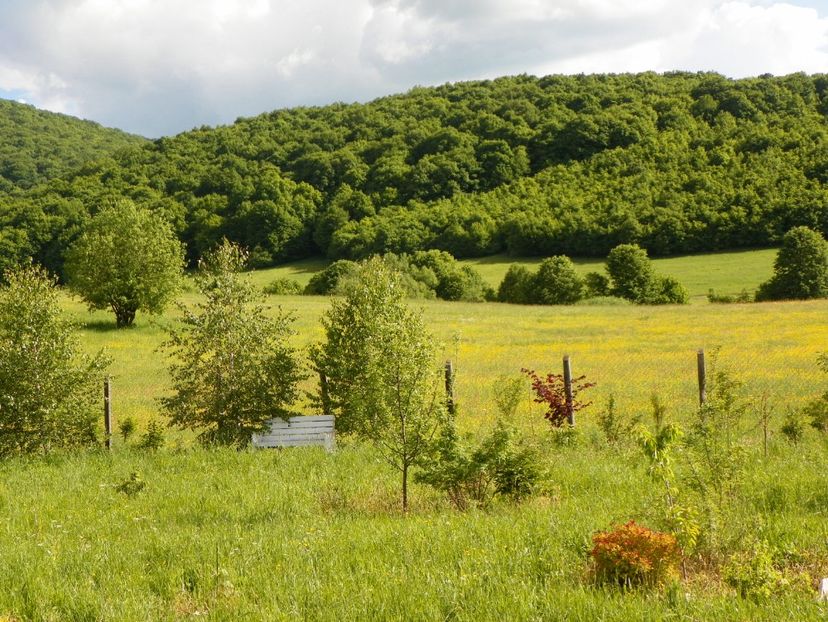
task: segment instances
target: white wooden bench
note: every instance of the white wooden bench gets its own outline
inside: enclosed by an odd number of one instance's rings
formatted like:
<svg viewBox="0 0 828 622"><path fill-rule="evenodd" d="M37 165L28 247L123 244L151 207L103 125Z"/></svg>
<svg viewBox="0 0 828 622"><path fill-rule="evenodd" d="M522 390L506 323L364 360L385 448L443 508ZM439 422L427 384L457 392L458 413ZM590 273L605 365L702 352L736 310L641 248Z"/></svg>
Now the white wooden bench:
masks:
<svg viewBox="0 0 828 622"><path fill-rule="evenodd" d="M320 415L318 416L302 416L292 417L286 421L280 418L269 420L269 430L263 434L254 434L252 440L253 446L259 448L291 447L320 445L325 447L327 451L333 451L335 444L334 415Z"/></svg>

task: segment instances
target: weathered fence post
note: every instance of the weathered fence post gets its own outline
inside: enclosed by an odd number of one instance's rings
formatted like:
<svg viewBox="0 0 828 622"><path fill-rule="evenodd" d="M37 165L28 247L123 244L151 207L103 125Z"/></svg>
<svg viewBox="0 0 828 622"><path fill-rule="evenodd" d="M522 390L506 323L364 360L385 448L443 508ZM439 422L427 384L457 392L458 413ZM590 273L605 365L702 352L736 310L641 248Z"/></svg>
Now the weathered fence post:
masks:
<svg viewBox="0 0 828 622"><path fill-rule="evenodd" d="M106 441L106 446L108 450L112 450L112 428L111 405L111 384L110 377L106 375L104 382L104 418Z"/></svg>
<svg viewBox="0 0 828 622"><path fill-rule="evenodd" d="M697 355L698 384L699 390L699 401L701 407L706 401L706 370L704 349L699 349Z"/></svg>
<svg viewBox="0 0 828 622"><path fill-rule="evenodd" d="M449 414L454 415L456 414L455 394L454 379L455 381L453 364L451 360L447 360L445 366L445 379L446 403Z"/></svg>
<svg viewBox="0 0 828 622"><path fill-rule="evenodd" d="M319 375L320 383L320 390L321 404L323 415L332 415L331 410L330 399L328 391L328 381L326 375L320 371Z"/></svg>
<svg viewBox="0 0 828 622"><path fill-rule="evenodd" d="M572 377L570 357L566 354L563 358L563 372L567 419L569 426L575 426L573 397L572 384Z"/></svg>

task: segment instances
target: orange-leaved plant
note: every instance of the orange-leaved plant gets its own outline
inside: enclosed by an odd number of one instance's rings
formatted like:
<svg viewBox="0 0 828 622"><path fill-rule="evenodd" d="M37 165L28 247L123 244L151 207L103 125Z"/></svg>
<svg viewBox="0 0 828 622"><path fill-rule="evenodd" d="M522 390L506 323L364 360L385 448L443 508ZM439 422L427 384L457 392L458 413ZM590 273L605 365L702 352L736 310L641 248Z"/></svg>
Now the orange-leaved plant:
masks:
<svg viewBox="0 0 828 622"><path fill-rule="evenodd" d="M596 580L603 583L612 583L628 587L639 586L655 586L660 585L676 577L681 559L681 552L675 537L671 534L655 531L631 521L606 532L599 532L593 535L593 548L590 553Z"/></svg>

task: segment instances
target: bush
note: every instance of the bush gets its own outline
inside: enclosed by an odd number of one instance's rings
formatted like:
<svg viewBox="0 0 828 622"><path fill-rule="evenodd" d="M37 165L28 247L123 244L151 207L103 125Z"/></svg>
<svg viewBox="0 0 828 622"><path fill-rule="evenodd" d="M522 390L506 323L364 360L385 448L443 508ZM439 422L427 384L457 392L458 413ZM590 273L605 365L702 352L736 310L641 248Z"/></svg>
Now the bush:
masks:
<svg viewBox="0 0 828 622"><path fill-rule="evenodd" d="M630 306L634 304L633 302L626 299L614 296L599 296L597 297L584 298L575 303L578 306Z"/></svg>
<svg viewBox="0 0 828 622"><path fill-rule="evenodd" d="M483 301L486 297L486 286L480 275L471 267L462 265L450 254L444 251L434 250L418 251L409 256L410 265L418 268L430 270L435 276L437 281L434 287L437 297L444 300L478 302Z"/></svg>
<svg viewBox="0 0 828 622"><path fill-rule="evenodd" d="M808 422L805 415L801 412L790 411L786 416L779 431L786 437L787 441L794 445L798 445L803 440Z"/></svg>
<svg viewBox="0 0 828 622"><path fill-rule="evenodd" d="M163 426L155 420L151 420L147 425L146 431L141 437L138 444L138 448L152 451L156 451L164 447L165 441L165 436Z"/></svg>
<svg viewBox="0 0 828 622"><path fill-rule="evenodd" d="M531 281L531 288L529 294L530 302L538 304L553 305L562 305L573 304L583 297L584 289L584 282L577 273L571 260L565 256L554 256L543 260Z"/></svg>
<svg viewBox="0 0 828 622"><path fill-rule="evenodd" d="M5 273L6 286L0 288L0 455L49 451L53 448L95 445L100 392L103 373L108 361L101 352L91 358L83 354L70 324L63 318L55 281L40 268L29 266Z"/></svg>
<svg viewBox="0 0 828 622"><path fill-rule="evenodd" d="M624 244L611 249L606 261L606 268L613 282L611 290L612 295L624 298L639 304L686 304L689 297L685 288L675 278L656 275L645 250L634 244Z"/></svg>
<svg viewBox="0 0 828 622"><path fill-rule="evenodd" d="M598 582L618 585L626 587L645 586L652 587L662 585L676 578L681 560L681 552L674 536L666 533L654 531L631 521L608 532L599 532L592 536L593 547L590 552L595 577Z"/></svg>
<svg viewBox="0 0 828 622"><path fill-rule="evenodd" d="M359 264L349 260L338 260L329 265L321 271L313 275L304 290L304 295L327 295L338 293L338 287L342 281L353 275Z"/></svg>
<svg viewBox="0 0 828 622"><path fill-rule="evenodd" d="M721 294L716 294L713 289L709 289L707 296L708 302L717 304L747 303L752 302L753 298L751 294L746 289L742 289L740 293L736 296Z"/></svg>
<svg viewBox="0 0 828 622"><path fill-rule="evenodd" d="M532 287L532 273L525 266L513 264L508 269L504 277L499 286L497 294L497 301L516 304L528 304L530 300L530 294Z"/></svg>
<svg viewBox="0 0 828 622"><path fill-rule="evenodd" d="M773 557L766 541L761 541L748 552L742 552L732 555L723 569L723 576L727 584L737 590L741 597L759 602L767 600L780 587L784 577L783 573L774 567Z"/></svg>
<svg viewBox="0 0 828 622"><path fill-rule="evenodd" d="M687 304L689 299L689 295L687 291L677 280L672 277L656 277L655 281L654 292L649 300L646 300L647 304Z"/></svg>
<svg viewBox="0 0 828 622"><path fill-rule="evenodd" d="M622 244L612 249L606 260L606 269L612 280L612 295L640 303L647 301L652 297L655 277L651 263L645 250L634 244Z"/></svg>
<svg viewBox="0 0 828 622"><path fill-rule="evenodd" d="M129 439L134 433L136 429L136 425L135 420L131 417L126 417L119 421L118 426L118 430L122 437L125 444L129 441Z"/></svg>
<svg viewBox="0 0 828 622"><path fill-rule="evenodd" d="M459 437L453 424L446 426L432 448L429 458L415 479L443 492L457 509L463 510L473 507L483 508L488 506L497 495L513 501L517 501L533 494L542 478L539 454L521 438L514 427L500 418L493 431L476 446L467 436L464 440Z"/></svg>
<svg viewBox="0 0 828 622"><path fill-rule="evenodd" d="M598 422L601 429L608 444L612 445L616 445L633 436L633 431L641 422L638 416L628 418L619 413L616 401L614 395L610 394L606 406L598 416Z"/></svg>
<svg viewBox="0 0 828 622"><path fill-rule="evenodd" d="M759 287L756 296L757 301L792 299L828 298L828 245L821 234L806 227L795 227L787 232L783 238L782 245L774 262L774 275Z"/></svg>
<svg viewBox="0 0 828 622"><path fill-rule="evenodd" d="M286 277L282 277L274 280L263 288L263 293L270 295L297 295L302 293L303 289L301 285L298 281Z"/></svg>
<svg viewBox="0 0 828 622"><path fill-rule="evenodd" d="M588 298L609 296L611 292L610 281L606 275L596 272L589 272L584 276L585 296Z"/></svg>
<svg viewBox="0 0 828 622"><path fill-rule="evenodd" d="M568 422L569 410L565 393L564 376L557 374L549 374L544 378L539 376L532 370L522 369L522 372L529 376L535 396L534 402L547 405L544 416L553 427L560 427ZM578 401L577 396L582 391L595 386L595 383L584 382L585 375L572 379L572 399L571 408L573 415L591 404Z"/></svg>

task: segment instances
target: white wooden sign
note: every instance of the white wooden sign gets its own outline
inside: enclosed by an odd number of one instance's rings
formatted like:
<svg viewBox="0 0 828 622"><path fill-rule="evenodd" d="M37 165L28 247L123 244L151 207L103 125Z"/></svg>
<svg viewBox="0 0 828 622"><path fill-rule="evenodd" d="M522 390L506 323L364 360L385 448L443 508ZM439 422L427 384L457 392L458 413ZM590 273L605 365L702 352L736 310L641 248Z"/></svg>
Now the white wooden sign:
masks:
<svg viewBox="0 0 828 622"><path fill-rule="evenodd" d="M269 422L269 430L262 434L254 434L252 441L254 447L265 448L306 446L323 445L329 452L334 449L335 444L334 415L320 415L318 416L303 416L293 417L287 420L279 418L274 419Z"/></svg>

